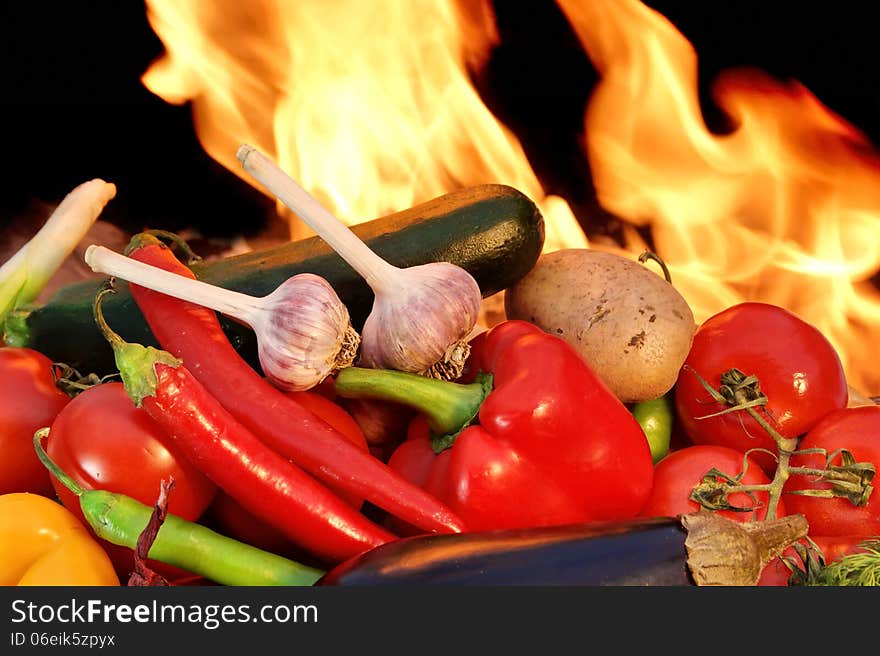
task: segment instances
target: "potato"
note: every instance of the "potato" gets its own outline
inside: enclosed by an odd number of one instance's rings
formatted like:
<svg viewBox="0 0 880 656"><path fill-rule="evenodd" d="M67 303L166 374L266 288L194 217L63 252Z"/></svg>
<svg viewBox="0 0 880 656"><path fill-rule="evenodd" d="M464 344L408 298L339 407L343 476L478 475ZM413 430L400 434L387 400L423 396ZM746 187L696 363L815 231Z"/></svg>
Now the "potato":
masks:
<svg viewBox="0 0 880 656"><path fill-rule="evenodd" d="M609 252L590 249L566 249L542 254L532 271L504 293L506 318L524 320L535 324L547 332L559 336L573 346L623 403L634 403L659 397L672 388L691 346L696 326L692 310L677 290L661 276L635 260Z"/></svg>

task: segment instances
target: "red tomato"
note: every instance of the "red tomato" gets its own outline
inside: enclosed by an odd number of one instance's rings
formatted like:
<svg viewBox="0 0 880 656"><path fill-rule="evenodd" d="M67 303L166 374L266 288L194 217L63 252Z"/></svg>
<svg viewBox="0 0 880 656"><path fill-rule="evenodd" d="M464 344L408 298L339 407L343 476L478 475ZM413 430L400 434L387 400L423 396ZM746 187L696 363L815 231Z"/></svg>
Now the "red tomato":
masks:
<svg viewBox="0 0 880 656"><path fill-rule="evenodd" d="M33 441L34 434L38 429L50 426L58 413L70 402L70 398L56 387L52 373L53 362L41 353L27 348L1 347L0 352L0 454L0 494L26 492L55 497L49 473L37 457Z"/></svg>
<svg viewBox="0 0 880 656"><path fill-rule="evenodd" d="M858 462L872 462L876 469L880 469L880 406L862 406L838 410L828 415L807 433L798 446L798 450L822 448L830 455L839 449L847 449ZM801 513L807 518L811 532L823 535L858 535L866 538L880 535L880 495L875 489L866 505L861 507L854 506L848 499L842 498L827 499L790 494L785 497L790 512ZM797 475L790 478L785 487L787 492L799 489L818 489L829 488L830 484L816 481L809 477ZM819 454L794 455L791 460L792 466L824 468L825 457ZM840 465L841 460L839 454L831 463Z"/></svg>
<svg viewBox="0 0 880 656"><path fill-rule="evenodd" d="M678 415L685 431L695 444L713 444L730 447L742 452L759 447L776 453L776 444L763 428L743 410L709 418L701 418L724 410L727 406L715 402L699 381L695 372L717 390L721 375L733 368L758 378L761 390L769 400L762 413L775 430L787 438L794 438L806 432L829 412L847 406L848 390L840 359L829 341L814 327L783 308L769 304L748 302L733 306L709 318L696 332L691 349L679 376L675 396ZM775 467L775 461L767 454L755 453L754 458L770 474Z"/></svg>
<svg viewBox="0 0 880 656"><path fill-rule="evenodd" d="M265 550L292 557L298 557L302 555L286 536L273 527L254 517L231 497L220 490L210 508L210 521L219 532ZM352 442L366 450L367 444L363 434L356 421L342 408L328 398L326 389L314 391L287 393L289 396L331 425ZM352 505L359 508L363 501L349 496L342 496Z"/></svg>
<svg viewBox="0 0 880 656"><path fill-rule="evenodd" d="M826 564L839 559L845 555L861 551L859 546L866 538L858 536L811 536L812 540L817 544L822 551ZM787 586L792 571L777 557L766 566L759 581L758 586ZM783 552L783 557L791 557L797 566L803 567L793 547L790 547Z"/></svg>
<svg viewBox="0 0 880 656"><path fill-rule="evenodd" d="M640 514L647 517L672 516L691 513L699 510L699 504L689 499L692 490L710 469L715 468L731 477L737 476L742 469L744 458L743 452L720 446L699 445L684 448L669 454L655 465L654 481L651 496ZM715 511L720 515L736 521L748 521L765 519L768 494L764 492L756 492L754 497L761 507L755 512ZM770 479L750 456L746 473L741 482L745 485L757 485L768 484ZM732 505L740 507L752 507L755 503L746 492L729 494L728 499ZM785 505L781 499L777 509L777 517L787 514Z"/></svg>
<svg viewBox="0 0 880 656"><path fill-rule="evenodd" d="M169 497L169 512L191 521L197 520L211 503L217 488L182 455L177 450L174 444L143 410L135 407L120 382L108 382L83 391L60 412L52 425L46 451L57 464L84 488L104 490L124 494L152 507L157 499L161 480L174 476L175 485ZM127 576L132 566L132 553L130 549L103 543L122 576ZM76 496L53 478L55 489L63 504L85 522Z"/></svg>

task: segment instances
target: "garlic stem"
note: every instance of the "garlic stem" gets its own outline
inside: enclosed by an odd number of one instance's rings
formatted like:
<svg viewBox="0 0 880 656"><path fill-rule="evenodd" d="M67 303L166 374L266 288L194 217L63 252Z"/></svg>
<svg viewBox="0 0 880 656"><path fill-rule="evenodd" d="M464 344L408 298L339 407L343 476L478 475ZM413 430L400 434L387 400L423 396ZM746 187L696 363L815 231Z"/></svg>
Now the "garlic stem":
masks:
<svg viewBox="0 0 880 656"><path fill-rule="evenodd" d="M350 265L363 277L375 294L373 308L362 329L360 359L368 367L393 369L453 380L459 376L469 352L469 345L462 341L472 330L478 318L481 300L481 289L468 271L449 262L433 262L403 269L392 266L372 251L344 224L337 219L274 163L250 146L242 145L236 154L243 167L281 201L296 213Z"/></svg>
<svg viewBox="0 0 880 656"><path fill-rule="evenodd" d="M261 308L262 299L187 278L138 261L115 252L105 247L92 244L87 248L84 259L93 271L117 277L130 282L173 297L207 307L223 314L240 320L251 326Z"/></svg>
<svg viewBox="0 0 880 656"><path fill-rule="evenodd" d="M375 293L388 290L392 280L399 270L376 254L367 246L342 222L304 189L274 162L251 146L245 144L240 146L236 154L244 169L294 212L362 276Z"/></svg>

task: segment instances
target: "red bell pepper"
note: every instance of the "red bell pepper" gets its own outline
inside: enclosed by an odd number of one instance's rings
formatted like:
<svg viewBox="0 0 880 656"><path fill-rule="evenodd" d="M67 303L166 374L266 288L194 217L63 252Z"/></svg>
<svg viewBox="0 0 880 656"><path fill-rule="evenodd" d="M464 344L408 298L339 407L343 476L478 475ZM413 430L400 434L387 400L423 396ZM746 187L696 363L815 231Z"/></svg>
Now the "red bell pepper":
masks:
<svg viewBox="0 0 880 656"><path fill-rule="evenodd" d="M399 372L352 368L340 372L334 385L339 396L378 398L407 404L421 411L424 430L413 424L410 438L396 449L388 464L448 504L474 531L635 517L648 498L653 482L652 458L645 435L633 416L569 344L527 322L511 320L500 324L474 339L468 369L479 372L471 384L452 383Z"/></svg>

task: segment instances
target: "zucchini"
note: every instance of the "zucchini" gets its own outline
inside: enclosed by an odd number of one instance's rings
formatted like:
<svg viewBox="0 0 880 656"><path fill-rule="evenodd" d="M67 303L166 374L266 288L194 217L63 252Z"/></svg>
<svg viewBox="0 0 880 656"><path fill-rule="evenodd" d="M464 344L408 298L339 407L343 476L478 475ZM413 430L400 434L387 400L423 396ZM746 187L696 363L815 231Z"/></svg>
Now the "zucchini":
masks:
<svg viewBox="0 0 880 656"><path fill-rule="evenodd" d="M524 276L536 263L544 244L543 218L535 204L519 191L505 185L483 185L456 191L393 214L353 226L353 231L384 259L401 268L437 261L450 261L471 272L485 297L504 290ZM373 292L360 276L319 237L314 237L215 261L195 263L191 268L199 280L255 296L266 296L289 277L302 272L311 272L327 279L348 308L355 328L360 330L372 306ZM91 280L72 284L58 291L45 305L36 308L18 320L14 343L38 350L57 362L63 362L83 373L109 374L116 371L111 349L95 325L91 307L102 280ZM119 282L117 294L107 297L103 309L108 322L126 341L159 346L124 283ZM255 336L249 328L221 316L222 327L237 350L255 369L259 369Z"/></svg>

